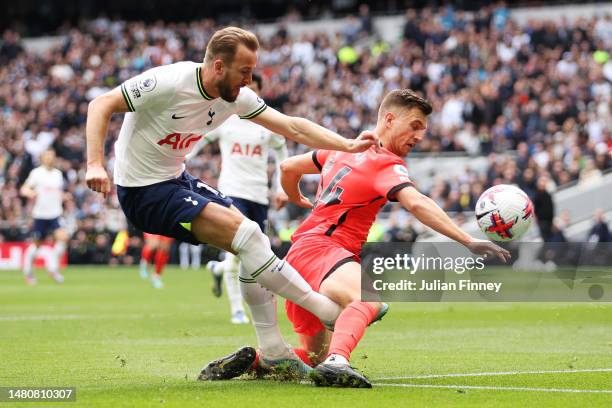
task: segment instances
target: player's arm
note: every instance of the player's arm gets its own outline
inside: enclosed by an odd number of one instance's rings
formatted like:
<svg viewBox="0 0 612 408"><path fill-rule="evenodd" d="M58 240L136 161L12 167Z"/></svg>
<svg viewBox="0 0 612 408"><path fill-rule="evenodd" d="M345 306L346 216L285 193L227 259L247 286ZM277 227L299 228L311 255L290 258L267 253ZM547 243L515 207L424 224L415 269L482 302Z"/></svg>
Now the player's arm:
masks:
<svg viewBox="0 0 612 408"><path fill-rule="evenodd" d="M19 194L24 197L30 199L34 199L36 196L36 192L31 184L29 177L24 184L20 187Z"/></svg>
<svg viewBox="0 0 612 408"><path fill-rule="evenodd" d="M269 107L256 116L249 119L273 132L281 135L291 140L311 147L332 150L336 150L354 153L365 151L372 145L378 146L378 138L372 131L365 131L360 134L358 138L353 140L347 139L304 118L287 116Z"/></svg>
<svg viewBox="0 0 612 408"><path fill-rule="evenodd" d="M110 192L110 179L104 167L104 142L112 113L126 112L130 111L125 98L122 93L121 88L118 87L110 91L95 98L89 103L86 126L87 156L87 167L86 180L88 187L94 191L103 193L104 196Z"/></svg>
<svg viewBox="0 0 612 408"><path fill-rule="evenodd" d="M285 139L280 136L272 135L272 137L277 139L278 143L273 143L272 146L274 150L275 160L275 180L274 184L275 188L274 197L274 204L276 209L280 209L285 205L288 200L288 196L283 190L280 178L281 176L281 171L280 164L288 158L288 152L286 144Z"/></svg>
<svg viewBox="0 0 612 408"><path fill-rule="evenodd" d="M301 207L308 208L312 208L312 204L309 199L302 194L299 185L302 175L307 174L317 174L321 172L313 160L313 152L300 155L293 156L285 160L280 164L281 174L280 181L283 188L288 197L289 202L291 202Z"/></svg>
<svg viewBox="0 0 612 408"><path fill-rule="evenodd" d="M440 233L464 245L473 253L492 257L496 256L505 263L511 257L508 251L489 241L476 239L459 228L445 212L438 206L434 200L419 192L416 188L410 186L403 188L397 192L396 198L404 208L412 213L419 221Z"/></svg>

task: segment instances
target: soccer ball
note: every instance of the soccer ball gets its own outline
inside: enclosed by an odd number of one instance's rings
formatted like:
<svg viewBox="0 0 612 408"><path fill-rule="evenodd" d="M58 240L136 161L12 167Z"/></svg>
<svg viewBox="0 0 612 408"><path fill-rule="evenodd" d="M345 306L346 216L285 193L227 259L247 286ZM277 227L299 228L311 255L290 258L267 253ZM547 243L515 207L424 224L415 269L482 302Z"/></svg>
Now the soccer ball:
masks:
<svg viewBox="0 0 612 408"><path fill-rule="evenodd" d="M527 194L517 187L512 185L498 185L490 188L481 195L477 202L475 211L478 224L481 230L486 234L489 239L496 241L511 241L520 238L529 228L534 216L533 205Z"/></svg>

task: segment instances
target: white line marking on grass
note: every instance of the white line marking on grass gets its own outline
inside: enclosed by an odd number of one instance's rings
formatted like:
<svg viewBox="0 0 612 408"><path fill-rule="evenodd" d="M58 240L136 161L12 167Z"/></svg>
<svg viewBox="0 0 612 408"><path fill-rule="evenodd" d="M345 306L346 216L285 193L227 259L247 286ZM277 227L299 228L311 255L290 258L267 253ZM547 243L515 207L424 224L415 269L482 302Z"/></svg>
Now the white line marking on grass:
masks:
<svg viewBox="0 0 612 408"><path fill-rule="evenodd" d="M384 383L375 383L372 385L383 387L396 387L419 388L432 388L455 389L465 389L488 390L511 391L524 391L547 392L570 393L607 393L612 394L612 390L600 390L578 389L539 388L521 387L508 387L486 386L451 385L418 384L406 384Z"/></svg>
<svg viewBox="0 0 612 408"><path fill-rule="evenodd" d="M437 374L423 375L387 377L377 378L376 381L394 380L415 379L449 378L454 377L468 377L491 376L521 375L538 374L553 374L576 373L603 372L612 372L612 368L595 368L591 369L556 370L544 370L522 371L494 372L466 373Z"/></svg>
<svg viewBox="0 0 612 408"><path fill-rule="evenodd" d="M172 315L170 314L119 314L70 314L48 315L12 316L0 316L0 322L7 321L32 321L55 320L89 320L112 319L136 319L155 318L159 318Z"/></svg>

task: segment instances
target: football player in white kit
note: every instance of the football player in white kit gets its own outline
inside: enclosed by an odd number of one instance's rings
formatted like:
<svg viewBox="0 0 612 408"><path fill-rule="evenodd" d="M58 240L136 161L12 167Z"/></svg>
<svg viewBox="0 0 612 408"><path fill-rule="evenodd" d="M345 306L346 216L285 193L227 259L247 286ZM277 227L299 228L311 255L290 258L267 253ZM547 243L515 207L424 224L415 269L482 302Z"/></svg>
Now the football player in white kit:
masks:
<svg viewBox="0 0 612 408"><path fill-rule="evenodd" d="M243 120L236 116L232 116L221 126L202 139L186 159L189 159L208 143L217 140L221 151L222 165L217 187L231 198L234 204L245 216L258 224L261 230L265 232L265 224L269 207L268 188L268 160L270 148L274 151L276 167L276 178L274 199L277 209L285 204L288 198L282 189L279 179L280 171L280 162L288 157L285 139L248 120ZM213 274L215 285L213 289L215 296L220 297L222 292L222 279L224 280L230 302L231 322L235 324L250 323L244 310L238 277L239 261L232 253L227 252L222 262L211 261L207 266ZM248 87L258 94L262 89L262 77L253 73L253 81Z"/></svg>
<svg viewBox="0 0 612 408"><path fill-rule="evenodd" d="M54 151L50 149L43 152L40 158L41 166L33 169L20 189L20 195L35 201L32 211L33 220L32 233L32 242L27 248L24 259L23 273L26 283L32 285L37 282L32 270L33 262L44 239L51 235L55 243L50 253L47 257L47 269L54 282L61 283L65 280L59 271L61 257L65 252L69 234L60 226L60 220L63 210L64 181L61 171L54 167L56 155Z"/></svg>
<svg viewBox="0 0 612 408"><path fill-rule="evenodd" d="M127 112L115 148L114 178L120 203L127 218L144 232L163 235L194 244L206 243L236 254L241 262L241 277L256 281L243 295L250 308L263 361L272 363L287 362L302 370L308 370L280 335L273 292L300 305L331 325L340 313L340 307L329 299L315 292L291 265L277 258L271 250L269 240L256 223L245 217L224 194L185 172L184 158L194 149L196 143L234 114L264 126L271 131L312 147L360 153L379 142L374 132L364 132L356 140L349 140L306 119L286 116L271 108L248 87L257 62L258 40L254 34L236 27L228 27L213 34L207 46L203 63L183 62L154 68L126 81L119 87L95 98L89 105L86 128L87 146L87 183L90 188L105 195L110 192L110 179L104 167L104 139L112 113ZM225 367L235 364L239 370L252 361L253 355L238 354Z"/></svg>

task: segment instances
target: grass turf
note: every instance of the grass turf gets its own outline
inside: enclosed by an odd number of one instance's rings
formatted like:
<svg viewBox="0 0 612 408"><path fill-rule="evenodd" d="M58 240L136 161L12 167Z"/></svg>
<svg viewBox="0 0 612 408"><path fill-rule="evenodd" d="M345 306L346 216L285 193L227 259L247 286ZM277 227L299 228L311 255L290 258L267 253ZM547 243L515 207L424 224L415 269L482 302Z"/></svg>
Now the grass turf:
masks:
<svg viewBox="0 0 612 408"><path fill-rule="evenodd" d="M14 406L119 407L266 406L270 407L329 406L575 406L612 407L612 371L547 373L421 378L405 378L435 374L553 370L574 371L612 367L612 304L508 303L394 303L384 321L370 328L353 356L353 363L377 385L371 390L317 388L309 384L283 383L260 380L204 383L194 380L204 364L243 345L255 343L254 331L249 325L237 326L230 324L227 300L213 298L210 288L211 280L207 271L183 271L170 266L164 275L165 289L156 290L139 278L136 268L102 268L70 267L65 271L66 281L62 286L53 283L39 270L39 285L26 287L19 272L0 272L0 386L77 386L77 403L19 403ZM281 327L288 340L295 344L297 340L281 313ZM579 393L566 390L611 390L607 393ZM563 389L567 391L553 392L549 389ZM0 408L12 404L0 402Z"/></svg>

